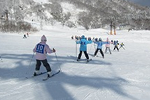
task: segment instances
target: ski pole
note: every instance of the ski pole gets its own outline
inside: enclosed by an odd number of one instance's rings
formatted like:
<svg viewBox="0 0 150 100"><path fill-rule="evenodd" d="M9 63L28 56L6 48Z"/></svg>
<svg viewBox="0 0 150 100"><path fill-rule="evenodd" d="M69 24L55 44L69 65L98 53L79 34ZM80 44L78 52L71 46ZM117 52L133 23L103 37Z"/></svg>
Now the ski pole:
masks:
<svg viewBox="0 0 150 100"><path fill-rule="evenodd" d="M96 51L96 47L94 42L94 48Z"/></svg>
<svg viewBox="0 0 150 100"><path fill-rule="evenodd" d="M34 56L34 53L33 53L29 63L29 66L27 67L31 67L31 63ZM27 75L27 72L26 73Z"/></svg>
<svg viewBox="0 0 150 100"><path fill-rule="evenodd" d="M76 58L77 56L77 43L76 45Z"/></svg>
<svg viewBox="0 0 150 100"><path fill-rule="evenodd" d="M2 57L0 55L1 62L3 62Z"/></svg>
<svg viewBox="0 0 150 100"><path fill-rule="evenodd" d="M31 63L34 56L34 53L33 53L31 58L30 61L29 68L31 65Z"/></svg>
<svg viewBox="0 0 150 100"><path fill-rule="evenodd" d="M90 53L92 48L92 43L89 50Z"/></svg>
<svg viewBox="0 0 150 100"><path fill-rule="evenodd" d="M57 62L59 62L58 59L56 52L55 51L55 55ZM60 65L59 64L59 68L62 73L62 71Z"/></svg>

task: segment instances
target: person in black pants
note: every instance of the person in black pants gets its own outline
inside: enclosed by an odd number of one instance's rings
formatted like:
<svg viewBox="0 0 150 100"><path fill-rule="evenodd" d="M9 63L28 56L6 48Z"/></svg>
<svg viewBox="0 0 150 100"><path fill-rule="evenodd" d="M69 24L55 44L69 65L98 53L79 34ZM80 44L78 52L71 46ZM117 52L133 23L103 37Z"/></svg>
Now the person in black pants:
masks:
<svg viewBox="0 0 150 100"><path fill-rule="evenodd" d="M47 59L43 60L37 60L36 58L36 66L35 70L40 70L41 62L42 62L47 71L47 72L51 72L51 70L50 66L47 61Z"/></svg>
<svg viewBox="0 0 150 100"><path fill-rule="evenodd" d="M87 44L91 44L93 42L90 40L86 40L86 39L84 35L83 36L82 34L81 39L80 41L76 41L76 44L80 44L80 52L77 59L78 62L81 58L82 54L83 51L87 60L88 61L89 61L89 57L87 53Z"/></svg>
<svg viewBox="0 0 150 100"><path fill-rule="evenodd" d="M116 41L114 41L114 49L113 50L117 49L119 52L118 44L119 46L118 40Z"/></svg>
<svg viewBox="0 0 150 100"><path fill-rule="evenodd" d="M41 38L41 42L37 44L33 50L33 52L36 52L36 56L35 54L36 60L36 66L35 71L33 75L35 76L39 74L39 72L40 68L42 62L47 71L47 76L50 77L51 75L51 70L50 66L47 61L46 55L48 54L46 53L51 53L55 52L55 51L54 47L53 49L50 49L48 45L46 43L47 39L46 38L44 34Z"/></svg>
<svg viewBox="0 0 150 100"><path fill-rule="evenodd" d="M94 54L95 57L100 49L100 52L103 58L104 58L104 54L102 50L102 48L104 44L108 44L108 42L103 42L101 38L100 37L98 42L98 40L93 43L97 44L97 48Z"/></svg>
<svg viewBox="0 0 150 100"><path fill-rule="evenodd" d="M89 60L89 55L88 57L87 51L80 51L80 53L79 53L77 61L79 61L80 58L81 60L82 52L84 52L86 59Z"/></svg>

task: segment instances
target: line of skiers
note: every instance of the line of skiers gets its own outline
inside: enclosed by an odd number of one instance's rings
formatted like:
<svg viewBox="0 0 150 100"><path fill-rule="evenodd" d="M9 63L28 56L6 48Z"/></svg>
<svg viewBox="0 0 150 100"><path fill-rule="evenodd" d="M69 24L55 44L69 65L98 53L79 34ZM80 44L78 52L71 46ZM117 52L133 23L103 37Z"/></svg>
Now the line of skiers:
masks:
<svg viewBox="0 0 150 100"><path fill-rule="evenodd" d="M96 56L99 50L101 54L104 59L104 54L102 50L103 45L105 44L106 46L105 53L106 53L108 49L110 54L111 54L110 45L111 44L113 43L114 45L114 50L117 49L119 51L120 48L122 48L124 49L124 45L122 42L120 47L119 49L118 47L118 43L119 45L118 41L109 41L108 37L107 39L104 43L104 40L103 42L101 38L97 39L98 38L94 39L94 40L89 37L88 39L83 35L78 39L76 39L76 44L80 44L80 51L78 55L77 60L78 62L81 58L82 54L83 51L87 60L87 62L89 61L89 57L87 51L87 44L91 44L93 41L96 45L97 43L97 47L95 51L94 56ZM51 68L48 62L46 57L47 53L53 53L57 51L53 48L52 50L49 46L49 45L46 44L47 40L45 35L44 34L41 38L41 41L38 43L36 45L33 50L34 53L35 51L36 55L35 54L36 61L36 65L35 70L33 75L35 76L39 74L39 70L40 70L41 63L43 64L47 71L47 77L50 77L51 75Z"/></svg>
<svg viewBox="0 0 150 100"><path fill-rule="evenodd" d="M104 44L105 44L106 47L105 52L105 54L108 50L111 55L112 53L111 54L110 44L113 44L114 45L114 49L113 50L117 49L119 52L119 49L121 48L125 49L124 46L123 41L120 45L120 48L119 48L118 49L119 44L118 40L116 41L112 41L114 40L109 41L108 37L107 39L104 43L104 40L103 42L101 38L97 39L99 38L95 38L91 39L89 36L88 40L83 34L81 37L76 37L75 35L76 43L76 44L80 44L80 51L78 57L77 56L77 61L79 61L81 57L83 51L87 60L87 63L89 61L89 57L87 51L87 44L91 44L93 41L95 45L96 43L97 47L94 53L94 56L96 56L99 50L101 54L104 59L104 54L102 49Z"/></svg>
<svg viewBox="0 0 150 100"><path fill-rule="evenodd" d="M104 54L102 49L104 44L105 44L106 47L105 52L106 54L108 50L111 55L112 53L111 54L110 44L113 44L114 45L114 49L112 50L116 50L116 48L119 52L119 49L121 48L126 49L124 47L124 43L123 42L120 44L120 48L119 48L118 49L119 44L118 40L115 41L111 40L111 41L107 38L105 42L104 41L103 42L101 38L97 39L99 38L95 38L91 39L90 36L88 39L83 35L80 37L75 36L76 42L76 44L80 44L80 52L77 58L77 61L79 61L81 57L83 51L87 60L87 63L89 61L89 57L87 51L87 44L91 44L93 41L97 46L97 47L95 51L93 56L96 56L99 50L101 54L104 59Z"/></svg>

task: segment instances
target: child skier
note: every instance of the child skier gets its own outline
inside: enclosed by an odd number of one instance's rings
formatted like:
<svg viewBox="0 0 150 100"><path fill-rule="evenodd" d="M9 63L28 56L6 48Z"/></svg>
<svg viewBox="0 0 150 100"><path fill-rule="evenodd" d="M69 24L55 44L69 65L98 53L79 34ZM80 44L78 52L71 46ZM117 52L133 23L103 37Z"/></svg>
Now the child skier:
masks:
<svg viewBox="0 0 150 100"><path fill-rule="evenodd" d="M111 55L110 44L111 43L108 38L107 38L106 42L108 43L104 46L106 46L105 52L106 54L108 48L109 51Z"/></svg>
<svg viewBox="0 0 150 100"><path fill-rule="evenodd" d="M29 37L29 33L27 33L28 38Z"/></svg>
<svg viewBox="0 0 150 100"><path fill-rule="evenodd" d="M94 54L94 56L96 56L98 51L100 50L100 52L103 58L104 58L104 54L102 50L102 48L103 44L107 44L107 42L103 42L101 38L99 38L99 41L96 41L93 43L97 44L97 48Z"/></svg>
<svg viewBox="0 0 150 100"><path fill-rule="evenodd" d="M120 48L118 49L123 48L125 50L123 41L120 45Z"/></svg>
<svg viewBox="0 0 150 100"><path fill-rule="evenodd" d="M24 34L23 38L27 38L26 34Z"/></svg>
<svg viewBox="0 0 150 100"><path fill-rule="evenodd" d="M116 48L119 52L118 45L119 45L118 40L116 41L114 41L114 51Z"/></svg>
<svg viewBox="0 0 150 100"><path fill-rule="evenodd" d="M88 63L89 61L89 57L87 53L87 44L91 44L93 42L90 40L86 40L85 36L83 35L82 34L81 39L80 41L76 41L76 44L80 44L80 52L78 56L77 61L79 61L82 55L82 53L83 51L87 60Z"/></svg>
<svg viewBox="0 0 150 100"><path fill-rule="evenodd" d="M34 75L35 76L39 74L40 66L41 66L41 62L42 62L47 71L47 77L50 77L51 70L50 66L47 61L46 55L47 53L51 53L55 52L55 51L54 47L52 51L46 43L47 40L44 34L41 38L41 42L37 44L33 50L33 52L36 52L36 56L35 54L36 58L36 66L35 70Z"/></svg>

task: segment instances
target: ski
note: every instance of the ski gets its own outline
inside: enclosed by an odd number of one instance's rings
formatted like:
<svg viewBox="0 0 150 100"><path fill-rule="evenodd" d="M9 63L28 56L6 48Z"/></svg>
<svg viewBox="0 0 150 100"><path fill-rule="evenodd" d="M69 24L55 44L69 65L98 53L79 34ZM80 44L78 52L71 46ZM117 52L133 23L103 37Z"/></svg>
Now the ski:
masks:
<svg viewBox="0 0 150 100"><path fill-rule="evenodd" d="M81 59L75 62L84 62L88 63L88 62L92 61L92 59L86 60L88 59Z"/></svg>
<svg viewBox="0 0 150 100"><path fill-rule="evenodd" d="M44 78L43 81L45 81L54 76L58 74L59 72L60 74L60 69L58 72L54 73L49 77Z"/></svg>
<svg viewBox="0 0 150 100"><path fill-rule="evenodd" d="M87 60L86 63L87 63L93 60L91 59Z"/></svg>
<svg viewBox="0 0 150 100"><path fill-rule="evenodd" d="M1 62L3 62L2 57L0 55Z"/></svg>
<svg viewBox="0 0 150 100"><path fill-rule="evenodd" d="M42 72L40 73L35 76L34 75L27 77L24 78L28 79L33 78L44 74L48 72Z"/></svg>

